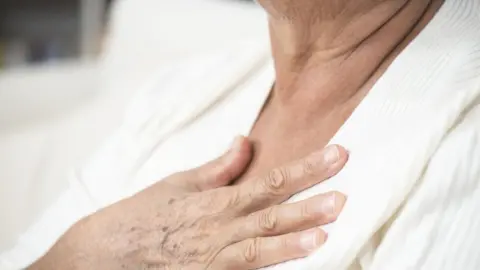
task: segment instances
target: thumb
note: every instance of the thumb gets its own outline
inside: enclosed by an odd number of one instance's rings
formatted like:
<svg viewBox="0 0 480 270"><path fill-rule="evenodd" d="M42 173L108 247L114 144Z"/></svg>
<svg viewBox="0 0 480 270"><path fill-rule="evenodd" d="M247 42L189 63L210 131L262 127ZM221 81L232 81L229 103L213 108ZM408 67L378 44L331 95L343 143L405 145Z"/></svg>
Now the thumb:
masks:
<svg viewBox="0 0 480 270"><path fill-rule="evenodd" d="M247 138L240 136L235 139L228 152L216 159L202 166L192 170L184 176L185 185L197 191L203 191L220 187L227 185L233 181L245 171L252 158L252 150L251 145Z"/></svg>

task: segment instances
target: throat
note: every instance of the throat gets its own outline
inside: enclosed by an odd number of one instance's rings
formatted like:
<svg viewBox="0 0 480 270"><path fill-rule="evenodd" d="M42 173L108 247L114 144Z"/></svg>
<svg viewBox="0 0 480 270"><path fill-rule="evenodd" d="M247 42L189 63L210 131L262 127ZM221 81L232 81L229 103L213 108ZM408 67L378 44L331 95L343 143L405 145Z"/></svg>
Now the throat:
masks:
<svg viewBox="0 0 480 270"><path fill-rule="evenodd" d="M260 115L251 132L249 138L253 142L254 156L251 165L243 177L238 180L241 182L251 176L258 176L276 167L304 157L316 150L324 148L345 122L355 107L351 105L339 107L323 116L313 117L311 115L307 117L302 113L295 113L304 111L292 109L294 108L287 109L273 105L275 104L270 102L265 105L263 112Z"/></svg>
<svg viewBox="0 0 480 270"><path fill-rule="evenodd" d="M277 80L274 89L275 97L271 102L278 102L286 106L301 103L307 114L317 113L324 114L338 106L342 106L346 103L355 103L363 98L396 57L416 36L428 23L443 4L443 0L425 0L413 1L406 0L402 1L386 1L357 14L346 6L344 12L348 17L337 16L334 21L324 22L321 18L306 20L293 18L289 21L270 18L272 49L275 61L276 75Z"/></svg>
<svg viewBox="0 0 480 270"><path fill-rule="evenodd" d="M315 34L299 34L294 31L314 31L316 26L300 29L295 21L285 22L271 18L271 33L277 80L270 96L256 122L250 136L254 144L254 158L249 169L239 181L246 179L250 176L259 175L281 165L303 157L326 146L351 115L375 83L398 55L423 29L434 16L443 4L442 0L407 0L403 1L382 1L386 4L404 2L398 6L380 6L373 10L374 18L384 18L378 22L364 14L359 17L348 18L347 22L364 27L360 34L355 33L353 26L346 24L339 33L332 41L344 40L343 46L331 47L325 46L328 42L311 39Z"/></svg>

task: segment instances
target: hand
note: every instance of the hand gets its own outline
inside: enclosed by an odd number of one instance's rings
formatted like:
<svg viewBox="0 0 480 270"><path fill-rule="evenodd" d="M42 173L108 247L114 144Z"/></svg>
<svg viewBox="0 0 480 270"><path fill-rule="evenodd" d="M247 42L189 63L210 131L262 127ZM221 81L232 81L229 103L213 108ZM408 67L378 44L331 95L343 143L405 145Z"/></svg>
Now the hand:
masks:
<svg viewBox="0 0 480 270"><path fill-rule="evenodd" d="M242 174L249 163L252 153L250 144L245 138L238 138L228 153L216 160L196 169L173 175L138 194L96 213L77 224L60 240L52 250L30 269L222 269L255 269L306 256L326 242L326 233L317 227L335 221L345 202L345 196L336 192L320 195L298 203L279 205L294 194L321 182L336 174L344 165L347 159L346 151L338 146L332 146L282 168L276 169L264 176L249 180L237 186L226 186Z"/></svg>

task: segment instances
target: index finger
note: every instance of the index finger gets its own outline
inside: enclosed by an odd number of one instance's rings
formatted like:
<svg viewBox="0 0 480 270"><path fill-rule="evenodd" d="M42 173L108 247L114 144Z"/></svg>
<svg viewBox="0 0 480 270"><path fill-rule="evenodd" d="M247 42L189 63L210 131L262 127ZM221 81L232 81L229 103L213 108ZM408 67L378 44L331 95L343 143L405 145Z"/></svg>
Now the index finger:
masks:
<svg viewBox="0 0 480 270"><path fill-rule="evenodd" d="M320 151L311 154L305 158L284 166L272 170L264 176L247 181L240 185L240 196L245 203L244 209L248 214L282 202L299 192L322 182L337 174L343 167L348 159L348 153L343 147L336 145L331 145Z"/></svg>

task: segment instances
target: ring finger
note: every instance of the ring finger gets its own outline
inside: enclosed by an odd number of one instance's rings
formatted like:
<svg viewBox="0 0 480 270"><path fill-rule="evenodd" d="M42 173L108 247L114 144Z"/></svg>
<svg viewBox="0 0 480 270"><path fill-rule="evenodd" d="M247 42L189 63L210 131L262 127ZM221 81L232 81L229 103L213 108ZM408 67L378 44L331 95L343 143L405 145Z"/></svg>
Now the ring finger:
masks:
<svg viewBox="0 0 480 270"><path fill-rule="evenodd" d="M313 197L309 199L295 203L276 206L271 207L238 219L234 221L231 230L233 233L232 242L236 242L251 238L272 236L299 231L331 223L335 221L342 210L346 200L345 195L337 192L332 192Z"/></svg>

